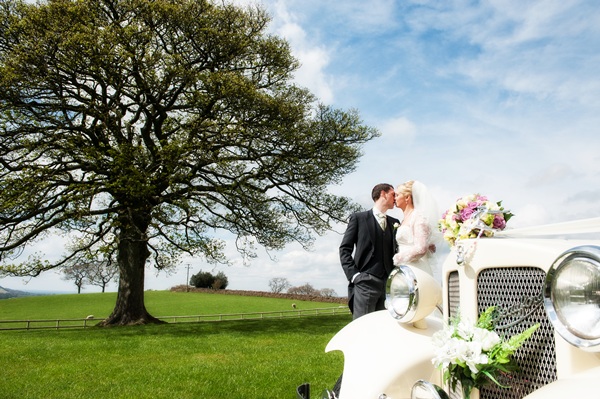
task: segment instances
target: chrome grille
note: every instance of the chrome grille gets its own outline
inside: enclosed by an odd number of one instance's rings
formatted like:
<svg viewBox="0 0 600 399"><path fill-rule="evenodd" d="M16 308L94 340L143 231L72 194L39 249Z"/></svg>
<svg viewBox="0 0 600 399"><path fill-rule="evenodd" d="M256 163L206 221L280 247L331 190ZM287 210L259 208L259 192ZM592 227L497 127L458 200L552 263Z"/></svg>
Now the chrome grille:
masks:
<svg viewBox="0 0 600 399"><path fill-rule="evenodd" d="M514 358L521 371L500 378L499 383L512 387L508 389L501 388L492 383L480 389L480 399L520 399L532 392L556 380L556 362L554 336L554 329L547 317L543 305L539 304L524 316L509 316L501 323L509 325L504 329L498 331L499 335L510 337L523 331L538 322L541 327L514 353ZM479 314L492 305L502 310L519 308L524 303L531 303L533 298L539 298L543 292L546 273L541 269L529 267L518 267L514 268L505 268L487 269L480 272L477 282L477 304ZM459 295L458 273L451 273L448 280L449 309L451 317L456 311L456 299Z"/></svg>
<svg viewBox="0 0 600 399"><path fill-rule="evenodd" d="M451 318L457 315L460 304L460 285L459 274L457 271L449 272L448 281L448 312ZM462 387L459 381L454 392L450 389L449 395L450 399L459 399L463 398L462 391Z"/></svg>
<svg viewBox="0 0 600 399"><path fill-rule="evenodd" d="M448 312L451 317L455 317L458 309L460 305L459 286L459 275L457 271L454 271L449 274L448 279Z"/></svg>

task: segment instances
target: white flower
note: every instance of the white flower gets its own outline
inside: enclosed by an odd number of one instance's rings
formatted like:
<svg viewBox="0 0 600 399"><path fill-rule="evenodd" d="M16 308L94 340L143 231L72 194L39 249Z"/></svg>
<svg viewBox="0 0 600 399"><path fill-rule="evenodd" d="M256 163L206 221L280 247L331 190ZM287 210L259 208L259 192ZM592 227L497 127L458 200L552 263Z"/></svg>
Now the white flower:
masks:
<svg viewBox="0 0 600 399"><path fill-rule="evenodd" d="M480 364L487 364L488 358L486 354L482 353L482 346L480 342L473 341L469 342L465 341L458 341L460 342L458 350L459 354L458 358L462 361L467 364L473 374L475 374L479 371L477 367Z"/></svg>
<svg viewBox="0 0 600 399"><path fill-rule="evenodd" d="M432 339L432 344L437 348L441 348L446 345L448 341L452 338L453 330L452 330L448 328L445 328L433 334Z"/></svg>
<svg viewBox="0 0 600 399"><path fill-rule="evenodd" d="M539 324L532 326L517 336L515 342L519 342L518 346L506 345L493 329L493 318L495 307L491 306L478 317L477 323L473 324L466 320L462 321L459 314L451 318L450 323L441 330L433 334L432 340L435 356L432 361L436 368L445 369L443 376L444 382L450 382L453 386L458 382L462 383L464 397L469 397L472 387L478 388L491 381L502 387L507 388L496 381L497 373L507 371L507 361L511 366L516 365L510 357L517 348L521 345L524 340L529 338L539 326Z"/></svg>
<svg viewBox="0 0 600 399"><path fill-rule="evenodd" d="M466 320L462 320L458 323L456 332L462 339L467 340L471 340L473 336L475 328L474 324L469 320L468 319Z"/></svg>
<svg viewBox="0 0 600 399"><path fill-rule="evenodd" d="M477 341L481 343L482 350L486 352L490 350L498 344L502 341L496 332L481 328L475 328L473 336L473 341Z"/></svg>
<svg viewBox="0 0 600 399"><path fill-rule="evenodd" d="M467 366L473 374L477 374L479 371L478 365L483 365L488 363L489 359L486 353L501 341L497 333L478 327L468 319L464 319L433 334L432 339L432 343L435 348L436 355L432 361L435 367L447 367L451 364L463 364Z"/></svg>
<svg viewBox="0 0 600 399"><path fill-rule="evenodd" d="M455 338L451 338L446 341L444 345L440 346L436 352L436 355L432 361L436 368L442 365L446 367L450 364L455 363L459 360L460 354L460 350L461 342L465 342Z"/></svg>

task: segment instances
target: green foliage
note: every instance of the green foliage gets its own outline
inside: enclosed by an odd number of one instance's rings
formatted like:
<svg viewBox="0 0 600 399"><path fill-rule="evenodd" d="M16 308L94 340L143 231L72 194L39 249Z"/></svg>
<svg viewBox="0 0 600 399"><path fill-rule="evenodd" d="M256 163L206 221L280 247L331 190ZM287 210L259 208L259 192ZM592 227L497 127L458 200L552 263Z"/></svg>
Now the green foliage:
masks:
<svg viewBox="0 0 600 399"><path fill-rule="evenodd" d="M201 271L198 273L191 276L189 284L193 286L199 288L211 288L215 278L212 274L213 273Z"/></svg>
<svg viewBox="0 0 600 399"><path fill-rule="evenodd" d="M225 289L228 285L228 279L224 272L221 271L217 273L215 277L215 281L213 283L212 288L217 289Z"/></svg>
<svg viewBox="0 0 600 399"><path fill-rule="evenodd" d="M5 31L0 40L0 172L3 184L0 199L0 210L5 217L1 232L5 240L2 250L23 245L52 229L82 232L76 250L95 249L103 236L102 246L116 245L120 227L127 223L140 229L150 246L154 265L167 268L181 251L204 254L211 261L223 261L222 244L209 235L206 227L228 230L242 238L248 236L267 248L281 248L289 241L311 242L310 231L323 232L329 227L329 219L341 220L350 210L348 200L326 194L326 188L355 168L361 145L377 135L376 131L362 125L356 111L345 112L316 104L311 94L289 82L298 64L284 40L265 33L269 17L259 8L241 8L219 2L178 0L132 1L95 0L22 4L8 0L0 9L0 21Z"/></svg>
<svg viewBox="0 0 600 399"><path fill-rule="evenodd" d="M475 326L486 330L492 330L494 326L494 318L496 314L496 308L493 306L489 307L485 310L485 311L480 314L478 320Z"/></svg>
<svg viewBox="0 0 600 399"><path fill-rule="evenodd" d="M503 342L502 348L497 355L499 359L501 357L506 359L520 347L521 347L524 342L531 337L532 334L539 328L539 324L536 324L519 334L513 336L507 341Z"/></svg>
<svg viewBox="0 0 600 399"><path fill-rule="evenodd" d="M228 279L226 275L221 271L214 275L209 272L200 271L199 273L193 275L190 279L189 284L197 288L204 288L225 289L228 285Z"/></svg>
<svg viewBox="0 0 600 399"><path fill-rule="evenodd" d="M27 2L7 0L0 3L0 247L0 262L36 240L60 231L68 233L75 243L62 259L50 264L38 256L16 264L0 264L0 273L30 276L63 264L81 253L116 256L125 290L116 309L139 313L125 298L132 297L132 303L143 303L143 271L148 263L160 269L175 267L181 255L202 256L209 262L226 262L223 242L214 231L228 231L237 237L238 251L247 259L255 258L254 244L277 250L294 241L308 248L317 234L321 234L357 208L349 199L329 194L327 189L356 168L362 145L378 135L377 130L363 125L356 110L343 111L319 104L312 94L290 82L298 64L285 41L267 32L269 17L259 6L238 7L226 2L199 0L110 0ZM146 320L141 314L127 314L121 319L137 323Z"/></svg>

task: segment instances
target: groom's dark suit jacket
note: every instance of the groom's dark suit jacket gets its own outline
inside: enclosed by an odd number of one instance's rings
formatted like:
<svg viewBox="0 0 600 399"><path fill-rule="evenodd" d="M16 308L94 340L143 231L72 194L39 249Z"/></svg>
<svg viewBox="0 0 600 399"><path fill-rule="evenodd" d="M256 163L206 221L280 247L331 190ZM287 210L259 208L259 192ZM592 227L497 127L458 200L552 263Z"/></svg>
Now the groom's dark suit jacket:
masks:
<svg viewBox="0 0 600 399"><path fill-rule="evenodd" d="M386 232L382 231L371 209L369 210L352 214L349 219L348 225L339 249L341 265L349 282L348 298L351 310L354 292L351 280L356 273L368 273L385 280L393 270L393 256L396 251L396 242L394 238L394 224L400 224L399 220L390 216L386 216Z"/></svg>

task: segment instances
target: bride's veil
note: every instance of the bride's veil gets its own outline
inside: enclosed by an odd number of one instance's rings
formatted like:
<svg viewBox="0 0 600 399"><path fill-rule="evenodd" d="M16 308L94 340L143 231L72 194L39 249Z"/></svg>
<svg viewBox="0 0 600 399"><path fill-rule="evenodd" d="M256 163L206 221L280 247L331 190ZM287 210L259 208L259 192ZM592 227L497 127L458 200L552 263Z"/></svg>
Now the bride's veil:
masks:
<svg viewBox="0 0 600 399"><path fill-rule="evenodd" d="M443 238L438 228L438 223L441 216L438 209L437 203L425 185L418 181L414 181L412 188L412 194L414 209L426 217L431 231L430 244L434 244L438 253L443 243ZM435 265L431 265L433 270Z"/></svg>

